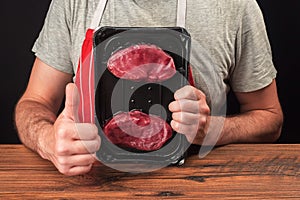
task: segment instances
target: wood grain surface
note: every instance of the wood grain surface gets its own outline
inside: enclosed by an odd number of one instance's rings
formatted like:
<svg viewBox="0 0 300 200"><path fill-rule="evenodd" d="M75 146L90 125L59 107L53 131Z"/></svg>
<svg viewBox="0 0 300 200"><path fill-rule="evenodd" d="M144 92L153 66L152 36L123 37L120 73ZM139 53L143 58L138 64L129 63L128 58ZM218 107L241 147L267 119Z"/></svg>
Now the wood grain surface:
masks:
<svg viewBox="0 0 300 200"><path fill-rule="evenodd" d="M300 199L300 145L256 144L236 144L216 148L205 157L200 159L197 154L197 147L192 147L185 164L179 167L175 166L165 168L152 172L136 174L121 172L107 167L98 162L88 174L70 177L60 174L49 161L44 160L34 153L27 149L22 145L0 145L0 199L159 199L231 199Z"/></svg>

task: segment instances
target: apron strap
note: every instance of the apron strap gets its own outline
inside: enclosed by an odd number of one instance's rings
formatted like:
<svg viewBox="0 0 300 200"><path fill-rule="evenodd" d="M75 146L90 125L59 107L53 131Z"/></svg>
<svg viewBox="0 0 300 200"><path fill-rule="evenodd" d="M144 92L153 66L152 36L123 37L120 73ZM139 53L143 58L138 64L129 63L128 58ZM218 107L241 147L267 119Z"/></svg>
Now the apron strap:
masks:
<svg viewBox="0 0 300 200"><path fill-rule="evenodd" d="M187 4L187 0L178 0L177 3L177 19L176 26L180 27L185 28L186 22L186 16Z"/></svg>
<svg viewBox="0 0 300 200"><path fill-rule="evenodd" d="M186 17L187 1L188 0L177 0L177 19L176 26L182 27L185 28ZM100 0L97 7L93 18L90 27L92 29L96 29L99 25L101 21L106 5L108 0Z"/></svg>
<svg viewBox="0 0 300 200"><path fill-rule="evenodd" d="M96 29L99 25L101 21L106 5L108 0L99 0L99 2L94 14L90 27L92 29Z"/></svg>

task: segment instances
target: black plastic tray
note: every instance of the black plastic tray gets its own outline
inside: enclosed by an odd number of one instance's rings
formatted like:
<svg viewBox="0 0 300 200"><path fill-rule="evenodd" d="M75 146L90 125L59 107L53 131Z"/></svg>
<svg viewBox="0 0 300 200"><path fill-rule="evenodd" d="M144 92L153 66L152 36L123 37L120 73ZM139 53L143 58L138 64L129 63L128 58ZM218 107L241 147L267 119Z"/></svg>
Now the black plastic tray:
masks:
<svg viewBox="0 0 300 200"><path fill-rule="evenodd" d="M98 127L102 142L100 150L97 154L98 158L103 162L108 163L155 163L164 165L181 163L184 157L184 153L189 145L186 139L182 134L178 134L174 131L171 139L160 149L152 152L121 148L113 144L107 139L102 130L103 126L118 112L124 112L137 109L147 113L152 105L157 104L161 105L164 109L151 110L152 114L159 115L169 123L171 120L171 113L168 109L168 104L175 99L173 97L175 91L187 84L191 39L187 31L183 28L175 27L171 28L167 27L158 28L154 27L149 28L135 27L102 27L94 33L94 44L95 102L95 121ZM152 44L159 47L167 53L173 58L176 68L177 73L170 79L159 83L152 83L138 82L117 78L107 68L107 61L113 53L121 49L131 46L136 44Z"/></svg>

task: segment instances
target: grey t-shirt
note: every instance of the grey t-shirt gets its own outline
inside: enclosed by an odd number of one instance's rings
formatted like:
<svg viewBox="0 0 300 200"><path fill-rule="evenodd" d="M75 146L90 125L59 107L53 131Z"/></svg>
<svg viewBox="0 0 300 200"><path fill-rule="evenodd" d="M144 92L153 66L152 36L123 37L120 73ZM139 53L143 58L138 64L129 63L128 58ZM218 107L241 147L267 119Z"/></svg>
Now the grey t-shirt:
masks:
<svg viewBox="0 0 300 200"><path fill-rule="evenodd" d="M268 85L276 76L276 71L273 64L270 46L268 39L262 14L255 0L187 0L186 28L192 38L192 47L191 64L196 86L207 94L209 101L213 98L227 92L230 87L236 92L246 92L258 90ZM72 73L76 72L82 43L86 32L90 24L99 0L52 0L43 28L33 48L36 56L49 65L63 72ZM176 20L177 0L109 0L106 8L100 26L116 26L171 27L176 26Z"/></svg>

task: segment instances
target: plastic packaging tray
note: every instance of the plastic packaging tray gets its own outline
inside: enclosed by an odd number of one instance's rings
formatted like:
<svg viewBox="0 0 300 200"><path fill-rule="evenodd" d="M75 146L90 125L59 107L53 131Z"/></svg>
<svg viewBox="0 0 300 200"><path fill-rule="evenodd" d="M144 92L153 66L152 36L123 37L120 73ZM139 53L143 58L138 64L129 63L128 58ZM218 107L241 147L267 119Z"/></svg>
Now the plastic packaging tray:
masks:
<svg viewBox="0 0 300 200"><path fill-rule="evenodd" d="M174 92L185 85L187 85L189 60L191 40L190 36L184 28L174 27L171 28L167 27L158 28L154 27L149 28L135 27L103 27L94 32L94 50L95 110L95 121L99 131L102 141L100 150L97 154L98 158L103 162L108 163L155 163L159 165L182 164L184 160L185 152L189 145L184 135L173 132L173 136L161 149L149 152L138 150L121 148L111 143L106 137L102 130L103 126L118 112L126 112L137 109L149 114L149 108L153 108L150 113L160 116L165 119L168 124L171 120L171 113L168 109L168 104L174 100ZM107 68L107 61L113 53L121 49L131 46L136 44L145 44L154 45L160 48L170 55L173 59L175 64L177 73L171 78L165 81L158 83L153 83L137 82L118 78L111 73ZM164 108L162 113L161 107L153 107L154 104L158 104Z"/></svg>

